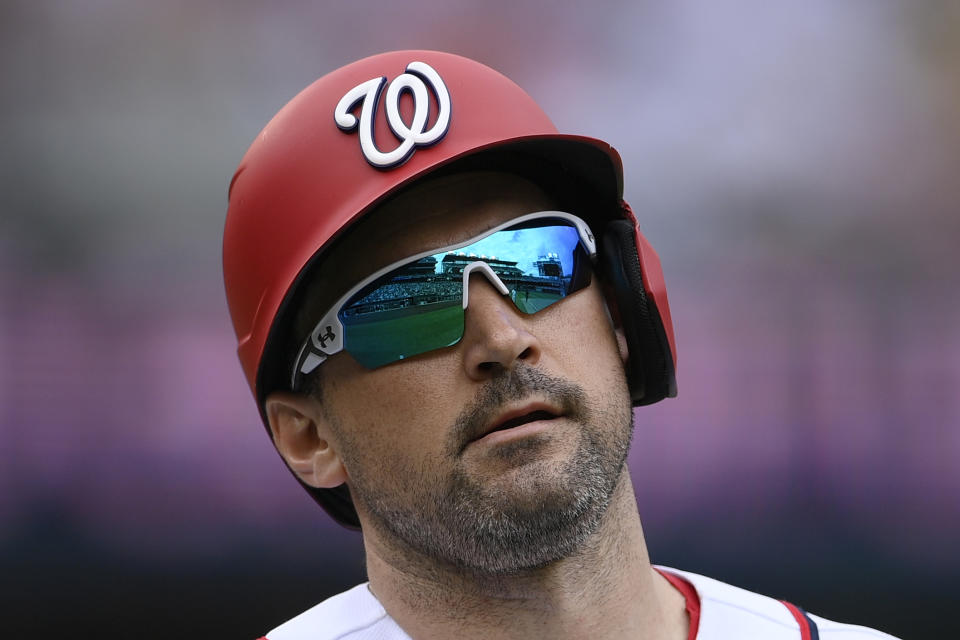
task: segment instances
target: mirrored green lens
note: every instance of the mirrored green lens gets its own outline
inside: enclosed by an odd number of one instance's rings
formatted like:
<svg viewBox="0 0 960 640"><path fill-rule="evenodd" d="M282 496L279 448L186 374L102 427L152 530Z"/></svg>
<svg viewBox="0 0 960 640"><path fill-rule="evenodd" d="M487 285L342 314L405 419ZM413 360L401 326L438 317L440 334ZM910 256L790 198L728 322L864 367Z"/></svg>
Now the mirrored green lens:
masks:
<svg viewBox="0 0 960 640"><path fill-rule="evenodd" d="M589 258L580 244L579 231L565 223L514 228L497 232L461 249L432 255L399 267L365 287L343 306L338 315L344 327L344 349L367 368L374 368L423 353L455 344L463 335L464 321L462 281L464 269L473 262L485 261L508 288L510 298L521 312L528 314L536 313L590 283Z"/></svg>
<svg viewBox="0 0 960 640"><path fill-rule="evenodd" d="M464 326L464 315L460 299L452 301L427 303L343 318L344 330L344 347L355 359L367 368L374 368L436 349L453 345L462 338Z"/></svg>

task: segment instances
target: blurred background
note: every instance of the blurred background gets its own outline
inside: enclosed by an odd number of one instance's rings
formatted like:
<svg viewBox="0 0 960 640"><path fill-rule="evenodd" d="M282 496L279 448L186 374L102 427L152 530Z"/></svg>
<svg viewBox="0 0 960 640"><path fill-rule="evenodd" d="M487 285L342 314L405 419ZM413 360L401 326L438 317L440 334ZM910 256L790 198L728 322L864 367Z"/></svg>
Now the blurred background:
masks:
<svg viewBox="0 0 960 640"><path fill-rule="evenodd" d="M363 579L361 539L333 524L293 481L268 442L241 374L222 287L220 248L228 182L248 144L282 105L318 76L362 56L398 48L437 48L477 58L513 78L539 101L562 131L604 138L624 155L627 195L664 264L679 341L679 397L639 411L630 461L653 560L791 600L819 615L874 626L906 638L958 637L956 581L960 574L960 393L960 4L949 0L765 2L761 0L579 3L536 0L269 3L5 0L0 6L0 615L6 635L163 638L200 632L206 637L255 638L308 606Z"/></svg>

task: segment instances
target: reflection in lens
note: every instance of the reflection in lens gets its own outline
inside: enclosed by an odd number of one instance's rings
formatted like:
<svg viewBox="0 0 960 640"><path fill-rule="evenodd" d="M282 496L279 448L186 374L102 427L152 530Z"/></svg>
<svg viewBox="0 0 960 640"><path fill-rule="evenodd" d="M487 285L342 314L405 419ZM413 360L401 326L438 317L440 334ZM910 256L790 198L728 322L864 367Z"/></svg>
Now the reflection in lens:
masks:
<svg viewBox="0 0 960 640"><path fill-rule="evenodd" d="M344 347L359 363L368 368L374 368L436 349L450 346L459 341L463 334L464 318L461 302L457 300L436 302L416 306L400 307L376 313L357 315L342 319L344 326Z"/></svg>
<svg viewBox="0 0 960 640"><path fill-rule="evenodd" d="M484 261L509 289L510 298L521 312L532 315L590 283L589 258L581 245L578 230L564 221L550 226L515 228L497 232L463 248L425 257L394 269L362 289L341 308L339 317L344 327L344 348L359 362L370 369L436 349L453 345L462 338L464 324L462 280L464 269L473 262Z"/></svg>

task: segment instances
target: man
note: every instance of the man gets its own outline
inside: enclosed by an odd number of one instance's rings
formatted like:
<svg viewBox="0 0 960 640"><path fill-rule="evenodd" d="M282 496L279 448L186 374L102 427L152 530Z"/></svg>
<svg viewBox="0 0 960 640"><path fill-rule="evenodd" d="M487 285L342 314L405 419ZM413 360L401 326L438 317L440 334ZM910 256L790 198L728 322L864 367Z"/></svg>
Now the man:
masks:
<svg viewBox="0 0 960 640"><path fill-rule="evenodd" d="M362 530L370 582L329 599L266 635L271 640L306 638L845 638L890 638L876 631L824 621L795 607L693 574L651 566L625 460L632 435L632 408L676 395L674 336L660 264L622 197L622 170L617 152L599 140L559 134L533 100L505 77L476 62L438 52L410 51L375 55L319 79L280 111L252 145L232 181L224 244L225 281L243 368L275 446L295 476L337 521Z"/></svg>

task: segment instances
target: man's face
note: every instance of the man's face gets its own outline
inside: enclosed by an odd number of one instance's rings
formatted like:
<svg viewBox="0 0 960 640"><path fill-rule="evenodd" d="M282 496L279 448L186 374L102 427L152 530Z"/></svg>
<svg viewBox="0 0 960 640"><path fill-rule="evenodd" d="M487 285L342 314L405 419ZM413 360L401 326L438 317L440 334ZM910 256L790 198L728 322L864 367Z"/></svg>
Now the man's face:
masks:
<svg viewBox="0 0 960 640"><path fill-rule="evenodd" d="M632 428L632 415L620 351L595 275L590 286L533 315L522 314L480 274L471 276L463 339L455 345L372 370L362 367L345 351L333 356L320 366L322 412L348 476L350 489L364 528L398 551L424 555L442 563L484 574L500 574L538 567L571 554L597 528L623 471ZM324 271L344 275L336 281L345 290L378 267L415 253L452 244L525 213L556 208L545 194L531 183L507 174L471 173L429 182L384 206L333 251Z"/></svg>

